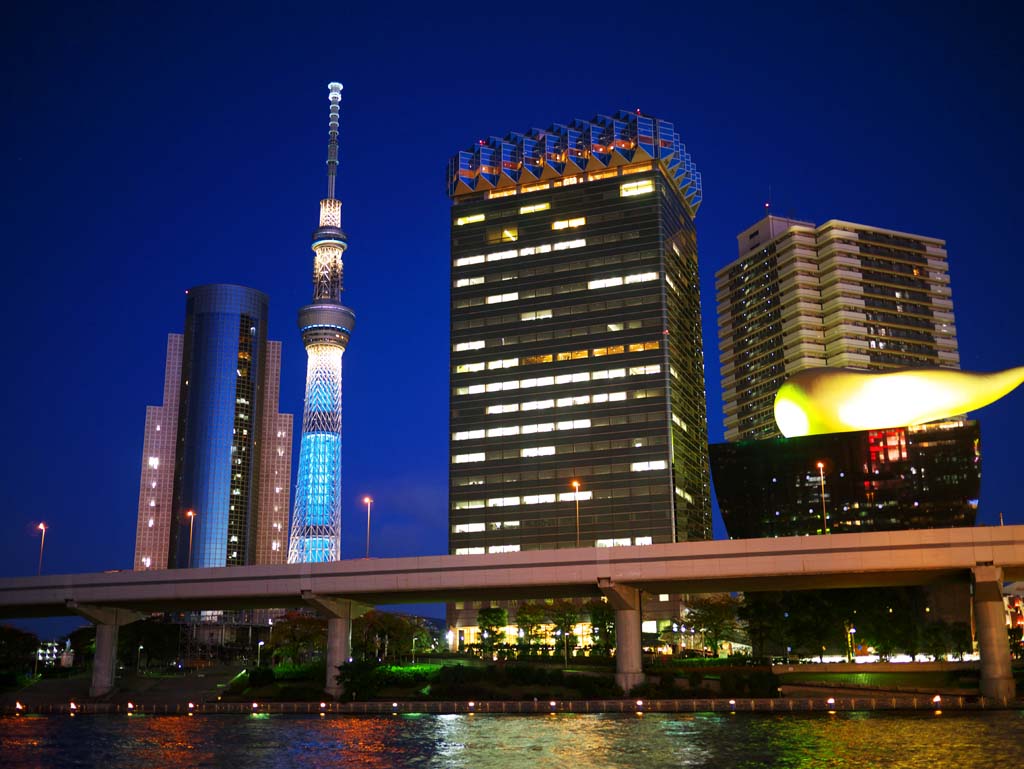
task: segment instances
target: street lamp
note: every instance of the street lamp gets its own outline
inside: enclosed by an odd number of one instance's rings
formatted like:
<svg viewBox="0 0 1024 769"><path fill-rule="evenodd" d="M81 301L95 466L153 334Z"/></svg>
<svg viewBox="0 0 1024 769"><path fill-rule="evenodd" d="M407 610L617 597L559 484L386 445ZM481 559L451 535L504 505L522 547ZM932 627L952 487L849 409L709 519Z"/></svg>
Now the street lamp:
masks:
<svg viewBox="0 0 1024 769"><path fill-rule="evenodd" d="M266 643L261 639L258 643L258 654L257 667L259 668L261 665L261 656L262 648Z"/></svg>
<svg viewBox="0 0 1024 769"><path fill-rule="evenodd" d="M820 461L816 464L819 471L821 495L822 514L824 533L829 534L828 528L825 495L824 463Z"/></svg>
<svg viewBox="0 0 1024 769"><path fill-rule="evenodd" d="M580 531L579 508L579 497L580 481L576 480L572 480L570 485L573 487L574 491L576 514L576 547L580 547Z"/></svg>
<svg viewBox="0 0 1024 769"><path fill-rule="evenodd" d="M136 669L138 674L141 667L141 653L145 647L139 644L137 652L137 665Z"/></svg>
<svg viewBox="0 0 1024 769"><path fill-rule="evenodd" d="M418 640L417 636L412 637L412 664L415 665L415 658L416 644Z"/></svg>
<svg viewBox="0 0 1024 769"><path fill-rule="evenodd" d="M370 558L370 526L372 498L366 495L363 499L364 504L366 505L367 513L366 542L366 549L365 558Z"/></svg>
<svg viewBox="0 0 1024 769"><path fill-rule="evenodd" d="M39 556L37 572L37 576L41 575L41 570L43 555L43 551L45 540L45 535L47 528L45 523L40 522L37 527L42 533L41 538Z"/></svg>
<svg viewBox="0 0 1024 769"><path fill-rule="evenodd" d="M188 567L192 568L192 557L193 535L195 512L192 510L187 510L186 515L189 519L190 527L189 546Z"/></svg>

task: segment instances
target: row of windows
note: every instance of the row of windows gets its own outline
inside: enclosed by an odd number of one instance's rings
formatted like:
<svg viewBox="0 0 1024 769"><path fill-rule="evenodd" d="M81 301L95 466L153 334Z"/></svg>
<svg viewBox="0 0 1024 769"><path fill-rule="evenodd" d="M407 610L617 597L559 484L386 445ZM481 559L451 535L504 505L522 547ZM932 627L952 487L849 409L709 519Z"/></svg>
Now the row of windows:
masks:
<svg viewBox="0 0 1024 769"><path fill-rule="evenodd" d="M457 387L455 392L456 396L470 395L488 392L506 391L572 383L610 379L632 376L648 375L661 373L661 365L656 363L651 365L593 371L579 372L554 376L535 377L525 379Z"/></svg>
<svg viewBox="0 0 1024 769"><path fill-rule="evenodd" d="M658 280L659 276L658 272L634 273L626 276L615 276L583 282L565 283L554 286L540 287L535 289L459 299L455 303L456 309L462 309L479 306L495 304L511 301L525 300L540 297L573 293L584 290L594 290L617 286L628 285Z"/></svg>
<svg viewBox="0 0 1024 769"><path fill-rule="evenodd" d="M508 450L494 450L486 452L473 452L453 455L451 460L453 464L473 463L504 459L531 458L562 454L585 453L598 450L595 446L601 444L606 448L610 445L611 441L596 441L554 446L539 446ZM667 468L666 460L655 460L629 463L629 472L641 472L663 470ZM613 468L612 472L625 471Z"/></svg>
<svg viewBox="0 0 1024 769"><path fill-rule="evenodd" d="M515 471L474 475L452 476L451 483L452 487L493 486L501 486L507 484L530 484L543 481L564 481L564 471L558 468L538 468ZM574 465L574 469L580 477L593 478L610 475L631 473L629 461L624 463L606 463L590 465ZM631 447L635 441L645 441L650 445L665 445L665 436L652 436L644 439L625 439L610 441L595 441L588 444L595 450L621 449ZM630 479L628 483L615 483L614 488L614 495L631 496L631 489L636 488L636 480ZM646 491L637 495L657 494L663 491L662 486L652 486ZM682 497L686 492L677 491ZM548 487L552 484L541 484Z"/></svg>
<svg viewBox="0 0 1024 769"><path fill-rule="evenodd" d="M638 306L655 301L657 297L646 295L621 299L601 300L584 304L580 303L569 306L555 308L551 310L538 310L537 313L553 313L553 315L545 315L534 318L527 317L530 312L487 316L479 318L460 320L453 323L456 331L487 326L503 325L532 320L595 313L611 312L625 308Z"/></svg>
<svg viewBox="0 0 1024 769"><path fill-rule="evenodd" d="M586 239L576 239L569 241L562 241L551 244L545 244L490 253L457 258L454 263L454 267L460 267L492 262L501 261L518 257L546 253L583 247L587 245Z"/></svg>
<svg viewBox="0 0 1024 769"><path fill-rule="evenodd" d="M486 549L481 546L456 548L454 555L478 555L508 552L520 552L520 544L490 545ZM653 545L653 539L649 536L644 537L636 537L633 541L630 537L618 538L605 538L594 540L594 547L599 548L636 545L641 546ZM667 595L664 600L668 600Z"/></svg>
<svg viewBox="0 0 1024 769"><path fill-rule="evenodd" d="M511 413L521 411L542 410L552 408L563 408L591 404L623 401L627 400L627 391L569 396L556 399L547 399L487 406L484 412L489 415ZM639 399L664 396L665 391L663 387L639 389L628 391L628 397Z"/></svg>
<svg viewBox="0 0 1024 769"><path fill-rule="evenodd" d="M646 342L632 343L628 345L615 345L597 348L566 351L561 352L487 361L459 364L455 368L455 374L472 373L482 371L516 367L520 365L532 365L583 359L590 357L600 357L619 354L649 351L659 349L660 341L654 340Z"/></svg>
<svg viewBox="0 0 1024 769"><path fill-rule="evenodd" d="M452 433L452 440L456 441L481 439L485 437L489 438L531 434L578 429L589 429L592 425L592 419L577 419L554 422L504 426L485 429L477 429Z"/></svg>
<svg viewBox="0 0 1024 769"><path fill-rule="evenodd" d="M455 289L480 285L486 283L498 283L513 280L533 278L538 276L577 271L592 271L608 265L626 264L639 261L654 261L660 257L656 249L648 249L593 256L575 260L561 260L550 263L536 263L526 267L521 266L517 269L456 279L453 284ZM513 257L504 255L514 252L501 252L496 255L504 259ZM593 245L594 241L592 237L587 243ZM525 249L513 253L522 254Z"/></svg>

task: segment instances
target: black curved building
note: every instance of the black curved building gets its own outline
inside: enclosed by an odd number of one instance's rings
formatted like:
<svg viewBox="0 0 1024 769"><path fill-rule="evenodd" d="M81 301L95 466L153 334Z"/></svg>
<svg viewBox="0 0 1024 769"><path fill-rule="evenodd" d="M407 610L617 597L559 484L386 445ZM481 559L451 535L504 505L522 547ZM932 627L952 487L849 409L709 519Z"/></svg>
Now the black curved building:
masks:
<svg viewBox="0 0 1024 769"><path fill-rule="evenodd" d="M976 421L952 420L910 427L716 444L709 446L713 481L724 523L731 538L745 538L963 526L974 526L980 490L980 428Z"/></svg>

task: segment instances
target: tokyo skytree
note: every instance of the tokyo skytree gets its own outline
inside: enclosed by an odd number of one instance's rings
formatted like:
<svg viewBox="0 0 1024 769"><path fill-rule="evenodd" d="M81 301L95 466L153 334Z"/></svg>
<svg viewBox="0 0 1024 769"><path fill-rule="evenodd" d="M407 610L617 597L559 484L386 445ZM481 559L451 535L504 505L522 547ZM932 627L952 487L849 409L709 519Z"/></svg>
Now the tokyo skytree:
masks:
<svg viewBox="0 0 1024 769"><path fill-rule="evenodd" d="M312 237L314 290L312 303L299 309L298 319L308 359L298 474L288 556L288 563L324 562L340 560L342 439L341 432L342 358L355 322L354 312L340 302L343 285L343 254L347 247L347 238L341 227L341 202L335 198L335 183L338 164L338 136L342 84L333 82L328 85L330 102L327 189L327 196L320 203L319 225Z"/></svg>

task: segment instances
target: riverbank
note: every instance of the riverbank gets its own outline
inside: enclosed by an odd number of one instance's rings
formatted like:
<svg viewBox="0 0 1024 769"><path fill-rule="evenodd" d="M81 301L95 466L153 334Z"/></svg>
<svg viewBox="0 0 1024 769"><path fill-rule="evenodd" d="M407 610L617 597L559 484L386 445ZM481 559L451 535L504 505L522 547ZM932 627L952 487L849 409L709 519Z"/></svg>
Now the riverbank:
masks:
<svg viewBox="0 0 1024 769"><path fill-rule="evenodd" d="M524 715L554 714L737 713L817 713L868 711L971 711L1001 709L1024 710L1024 699L994 701L981 697L940 697L898 695L881 697L856 696L799 697L722 699L629 699L521 701L502 700L466 701L258 702L183 702L174 704L137 702L74 702L0 707L0 716L47 716L122 715L132 717L155 715L205 716L226 714L264 717L274 715L391 715L414 714L450 715L497 714Z"/></svg>

